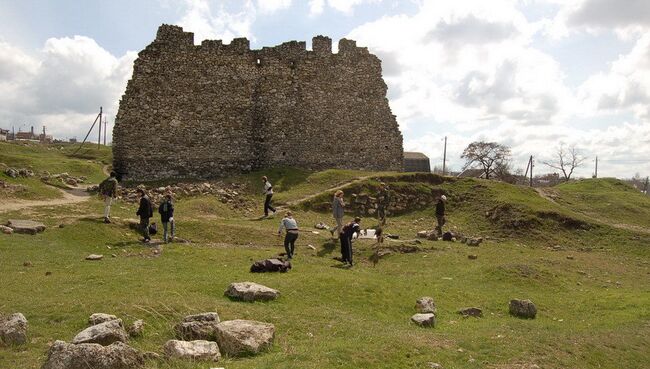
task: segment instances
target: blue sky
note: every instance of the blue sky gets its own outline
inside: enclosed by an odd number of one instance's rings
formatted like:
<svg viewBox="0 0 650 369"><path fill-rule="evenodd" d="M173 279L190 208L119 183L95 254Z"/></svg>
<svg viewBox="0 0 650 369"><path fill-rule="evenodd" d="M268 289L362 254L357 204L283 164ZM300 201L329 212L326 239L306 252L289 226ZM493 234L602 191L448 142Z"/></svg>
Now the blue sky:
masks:
<svg viewBox="0 0 650 369"><path fill-rule="evenodd" d="M229 40L235 37L248 37L254 49L294 40L310 41L314 35L325 34L336 40L347 36L381 57L391 106L403 132L405 150L426 152L434 165L441 165L443 137L448 136L448 165L458 170L463 164L459 156L465 146L475 140L492 140L512 146L514 168L524 167L528 156L535 155L539 171L550 171L540 163L551 158L559 144L575 145L588 159L577 175L590 176L595 155L602 159L599 174L624 177L650 174L650 21L650 0L627 0L624 7L618 0L429 0L208 0L72 1L0 0L0 127L26 129L46 125L55 136L82 138L101 104L108 113L110 127L138 51L152 41L160 23L177 24L194 33L197 45L204 38Z"/></svg>

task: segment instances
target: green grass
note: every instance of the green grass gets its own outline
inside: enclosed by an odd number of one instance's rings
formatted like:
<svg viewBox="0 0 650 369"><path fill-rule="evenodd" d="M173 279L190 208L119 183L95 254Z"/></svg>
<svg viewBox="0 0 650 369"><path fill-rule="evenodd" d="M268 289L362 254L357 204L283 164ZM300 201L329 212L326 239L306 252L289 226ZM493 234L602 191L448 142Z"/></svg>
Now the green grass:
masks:
<svg viewBox="0 0 650 369"><path fill-rule="evenodd" d="M145 319L145 335L129 343L140 350L160 352L163 344L174 336L172 326L187 314L217 310L222 319L255 319L276 325L276 341L271 351L249 358L227 358L216 364L173 361L148 362L145 368L180 369L218 367L247 368L428 368L427 362L439 362L446 368L526 368L534 364L544 368L639 368L649 361L650 331L650 235L596 222L588 213L592 202L565 204L569 196L610 196L609 180L586 188L560 186L555 204L529 189L489 181L346 171L313 172L285 169L266 171L276 187L278 202L289 202L368 175L381 176L353 184L348 189L374 191L380 179L389 182L392 189L429 195L433 189L448 194L448 228L487 239L478 249L458 243L422 241L420 253L387 255L375 266L367 259L373 252L370 240L354 243L356 266L348 271L331 258L338 255L339 246L328 239L329 232L312 233L312 225L321 221L332 224L330 211L316 212L309 207L295 207L296 218L304 231L298 240L294 268L286 274L252 274L247 271L252 262L284 251L276 234L279 218L251 219L210 196L178 200L176 216L178 236L194 242L166 245L160 257L137 242L137 234L127 228L125 219L134 217L135 205L120 202L113 208L114 224L101 224L102 203L96 198L73 206L46 207L0 214L0 223L11 217L28 217L44 221L49 227L45 234L0 236L0 313L23 312L29 320L29 341L25 346L0 348L0 368L39 368L44 362L49 342L59 339L70 341L85 325L89 314L103 312L119 315L127 324L136 319ZM387 245L397 245L415 237L416 231L434 228L433 208L422 208L391 217L385 231L400 235L400 241L385 241ZM264 303L239 303L222 296L229 282L253 281L281 290L280 300ZM409 322L417 297L433 296L438 306L437 325L434 329L419 328ZM508 301L513 298L531 298L540 310L535 320L521 320L507 315ZM259 172L223 180L248 182L248 197L261 203ZM470 306L482 307L485 317L462 319L456 310ZM650 215L637 208L636 224L650 224ZM626 210L611 214L618 223L628 221ZM105 254L101 262L82 260L90 253ZM374 226L377 220L364 217L362 226ZM626 190L616 195L628 206ZM628 205L646 206L635 197ZM553 245L562 245L563 251L551 251ZM478 260L468 260L468 254L478 254ZM516 227L507 218L522 220ZM587 229L571 225L586 223ZM566 218L579 222L567 225ZM330 193L319 195L329 200ZM28 260L33 267L22 266Z"/></svg>
<svg viewBox="0 0 650 369"><path fill-rule="evenodd" d="M85 176L89 183L98 183L106 177L102 170L103 165L110 164L111 159L110 148L103 146L99 149L95 146L85 145L77 154L73 155L79 145L63 144L55 144L43 145L35 143L19 142L0 142L0 162L11 168L29 168L35 173L35 177L25 178L12 178L6 175L3 168L0 174L0 179L11 185L23 185L25 189L12 194L15 198L33 200L39 200L60 197L60 192L54 188L40 181L41 174L46 171L51 174L66 173L76 177Z"/></svg>

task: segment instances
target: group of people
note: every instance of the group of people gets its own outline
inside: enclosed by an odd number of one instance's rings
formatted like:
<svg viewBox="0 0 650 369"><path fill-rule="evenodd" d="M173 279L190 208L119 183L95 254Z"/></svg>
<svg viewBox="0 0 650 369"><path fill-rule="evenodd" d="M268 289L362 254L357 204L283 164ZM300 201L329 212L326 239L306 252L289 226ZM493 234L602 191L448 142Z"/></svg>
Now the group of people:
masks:
<svg viewBox="0 0 650 369"><path fill-rule="evenodd" d="M341 252L341 260L347 268L353 266L353 258L352 241L356 233L358 238L361 234L360 217L356 217L351 221L344 224L345 207L344 194L342 190L336 190L332 202L332 212L336 225L330 229L332 237L340 240ZM294 257L295 244L299 234L298 224L291 211L287 211L281 220L278 232L278 237L285 231L284 245L286 257L289 261ZM150 231L152 227L149 220L153 217L153 204L149 197L144 190L139 188L137 192L139 196L139 206L136 214L140 219L139 228L145 243L151 242ZM163 228L163 242L171 242L175 237L174 208L172 193L167 193L158 208ZM99 191L104 200L104 223L110 223L110 207L117 195L118 179L115 172L111 172L109 177L100 184ZM376 237L381 238L382 228L386 223L386 211L390 203L390 193L386 184L382 182L376 195L377 207L377 213L379 224L376 230ZM264 217L268 217L269 211L275 214L276 210L271 204L273 193L273 187L267 176L263 176L264 212ZM435 213L437 222L436 231L441 237L443 227L446 222L445 215L445 208L446 196L442 195L437 198Z"/></svg>
<svg viewBox="0 0 650 369"><path fill-rule="evenodd" d="M157 232L157 228L154 223L150 224L150 219L154 216L153 203L149 197L143 189L138 188L137 193L139 197L139 206L136 215L140 218L139 227L139 231L143 237L142 242L147 243L151 241L151 233ZM172 193L167 193L158 208L158 212L161 218L161 223L163 227L163 240L165 243L172 242L175 236L174 207ZM117 176L115 172L111 172L109 177L99 185L99 194L104 200L105 205L104 212L104 223L111 223L110 216L110 209L113 202L117 196L118 180Z"/></svg>

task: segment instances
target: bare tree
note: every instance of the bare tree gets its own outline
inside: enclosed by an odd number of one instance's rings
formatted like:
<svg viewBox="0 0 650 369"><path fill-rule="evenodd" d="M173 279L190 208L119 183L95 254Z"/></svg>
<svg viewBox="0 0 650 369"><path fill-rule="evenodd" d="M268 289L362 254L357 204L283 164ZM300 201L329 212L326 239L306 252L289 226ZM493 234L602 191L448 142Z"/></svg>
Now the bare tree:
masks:
<svg viewBox="0 0 650 369"><path fill-rule="evenodd" d="M581 166L586 159L586 158L579 154L578 150L576 148L574 144L567 148L566 148L562 142L558 148L557 148L554 159L550 161L544 161L543 164L562 172L565 181L569 181L575 169Z"/></svg>
<svg viewBox="0 0 650 369"><path fill-rule="evenodd" d="M503 168L507 163L510 156L510 148L504 145L499 144L495 142L488 142L479 141L471 143L466 147L461 157L467 161L462 169L467 169L475 164L479 164L482 168L486 179L489 179L491 175L495 172L496 168Z"/></svg>

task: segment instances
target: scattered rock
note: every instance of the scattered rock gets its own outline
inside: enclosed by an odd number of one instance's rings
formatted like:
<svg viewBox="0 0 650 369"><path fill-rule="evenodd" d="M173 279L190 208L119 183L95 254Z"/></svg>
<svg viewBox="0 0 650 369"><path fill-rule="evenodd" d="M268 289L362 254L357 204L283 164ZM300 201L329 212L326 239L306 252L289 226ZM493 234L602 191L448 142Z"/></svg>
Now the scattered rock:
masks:
<svg viewBox="0 0 650 369"><path fill-rule="evenodd" d="M417 233L417 237L420 238L425 238L425 239L427 238L429 233L431 232L429 231L423 230L425 231L420 231Z"/></svg>
<svg viewBox="0 0 650 369"><path fill-rule="evenodd" d="M252 282L238 282L234 283L231 283L227 290L225 291L224 295L234 299L245 301L265 301L274 300L280 295L280 291Z"/></svg>
<svg viewBox="0 0 650 369"><path fill-rule="evenodd" d="M441 364L433 362L428 362L427 365L429 369L443 369L443 366Z"/></svg>
<svg viewBox="0 0 650 369"><path fill-rule="evenodd" d="M217 341L222 352L227 355L233 357L259 353L261 351L271 347L274 339L275 329L274 324L245 320L232 320L222 322L217 325Z"/></svg>
<svg viewBox="0 0 650 369"><path fill-rule="evenodd" d="M442 238L443 241L447 241L451 242L453 238L453 237L452 233L448 232L444 232L446 233L443 233Z"/></svg>
<svg viewBox="0 0 650 369"><path fill-rule="evenodd" d="M398 240L400 238L399 235L388 234L387 233L385 237L389 238L390 239Z"/></svg>
<svg viewBox="0 0 650 369"><path fill-rule="evenodd" d="M250 271L254 273L273 272L280 272L284 273L291 269L291 263L288 261L283 261L279 259L275 258L270 258L272 259L268 259L257 261L251 266Z"/></svg>
<svg viewBox="0 0 650 369"><path fill-rule="evenodd" d="M217 344L218 343L204 340L183 341L175 340L170 340L162 347L166 357L173 358L196 360L218 361L222 357Z"/></svg>
<svg viewBox="0 0 650 369"><path fill-rule="evenodd" d="M185 317L182 322L176 325L174 329L178 338L185 340L214 340L216 336L216 328L220 320L218 314L215 312L209 312L200 314L192 315Z"/></svg>
<svg viewBox="0 0 650 369"><path fill-rule="evenodd" d="M458 311L463 317L482 317L482 310L479 308L473 307L469 307L467 308L463 308Z"/></svg>
<svg viewBox="0 0 650 369"><path fill-rule="evenodd" d="M478 256L474 254L470 254L469 256L468 254L468 259L472 260L476 260L478 257Z"/></svg>
<svg viewBox="0 0 650 369"><path fill-rule="evenodd" d="M100 260L103 258L103 255L99 254L89 254L85 259L85 260L89 260L93 261Z"/></svg>
<svg viewBox="0 0 650 369"><path fill-rule="evenodd" d="M26 341L26 335L28 326L28 322L22 313L15 313L5 317L0 317L0 342L9 345L15 345L24 344Z"/></svg>
<svg viewBox="0 0 650 369"><path fill-rule="evenodd" d="M436 312L436 306L434 301L432 297L422 297L418 299L417 298L415 308L418 313L431 313L435 314Z"/></svg>
<svg viewBox="0 0 650 369"><path fill-rule="evenodd" d="M316 249L313 245L309 244L306 246L306 247L314 251L316 251Z"/></svg>
<svg viewBox="0 0 650 369"><path fill-rule="evenodd" d="M33 265L34 264L30 261L25 261L23 264L24 267L32 267Z"/></svg>
<svg viewBox="0 0 650 369"><path fill-rule="evenodd" d="M12 168L7 168L4 172L6 175L12 178L17 178L18 176L18 172L16 169Z"/></svg>
<svg viewBox="0 0 650 369"><path fill-rule="evenodd" d="M128 335L123 326L121 318L115 320L111 320L95 325L89 327L77 334L72 341L73 344L88 343L97 343L106 346L116 342L126 342L128 339Z"/></svg>
<svg viewBox="0 0 650 369"><path fill-rule="evenodd" d="M574 260L574 256L570 255L568 255L567 254L566 259L570 260Z"/></svg>
<svg viewBox="0 0 650 369"><path fill-rule="evenodd" d="M38 233L42 232L47 228L44 224L37 222L29 220L17 220L9 220L6 225L14 231L12 232L23 234L29 234L34 235Z"/></svg>
<svg viewBox="0 0 650 369"><path fill-rule="evenodd" d="M323 230L328 229L328 226L321 222L320 222L316 224L315 223L314 228Z"/></svg>
<svg viewBox="0 0 650 369"><path fill-rule="evenodd" d="M432 313L417 313L419 314L415 314L411 317L411 321L412 321L418 325L424 327L434 327L435 325L435 315Z"/></svg>
<svg viewBox="0 0 650 369"><path fill-rule="evenodd" d="M103 323L109 321L113 320L117 320L118 318L114 315L102 313L94 313L89 317L88 322L89 326L91 326Z"/></svg>
<svg viewBox="0 0 650 369"><path fill-rule="evenodd" d="M482 243L483 239L484 238L470 238L472 239L467 239L467 244L468 246L477 247Z"/></svg>
<svg viewBox="0 0 650 369"><path fill-rule="evenodd" d="M140 319L135 321L127 328L127 331L130 337L138 337L142 335L144 328L144 321Z"/></svg>
<svg viewBox="0 0 650 369"><path fill-rule="evenodd" d="M60 223L58 227L62 229L63 227L64 229L66 225L62 223L61 225Z"/></svg>
<svg viewBox="0 0 650 369"><path fill-rule="evenodd" d="M116 342L108 346L103 346L99 344L90 343L76 344L69 344L63 341L55 341L50 348L47 360L41 369L129 369L142 368L144 364L143 356L135 349L121 342Z"/></svg>
<svg viewBox="0 0 650 369"><path fill-rule="evenodd" d="M49 276L53 274L52 273L51 271L46 271L45 276Z"/></svg>
<svg viewBox="0 0 650 369"><path fill-rule="evenodd" d="M0 226L0 231L5 234L11 234L15 231L13 229L7 226L1 225Z"/></svg>
<svg viewBox="0 0 650 369"><path fill-rule="evenodd" d="M509 311L511 315L516 316L522 318L530 319L534 319L536 315L537 311L535 304L531 300L526 300L512 299L509 304Z"/></svg>

